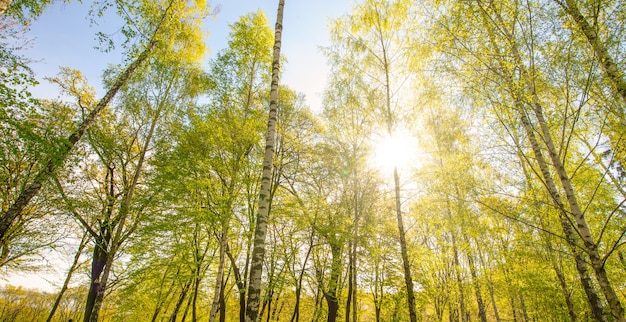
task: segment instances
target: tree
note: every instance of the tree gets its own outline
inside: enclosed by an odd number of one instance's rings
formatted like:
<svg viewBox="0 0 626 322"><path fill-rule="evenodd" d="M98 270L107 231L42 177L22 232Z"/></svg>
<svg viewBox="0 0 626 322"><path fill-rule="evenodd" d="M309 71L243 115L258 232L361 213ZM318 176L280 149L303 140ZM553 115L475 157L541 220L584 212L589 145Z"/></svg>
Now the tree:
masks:
<svg viewBox="0 0 626 322"><path fill-rule="evenodd" d="M373 103L376 107L382 131L389 137L393 138L400 127L403 114L402 106L408 102L408 98L400 96L401 89L406 80L401 70L408 67L407 54L405 47L408 43L408 28L406 24L409 10L409 1L367 1L356 8L352 14L343 21L337 21L333 33L335 41L351 49L345 52L353 55L341 57L355 70L364 77L368 77L376 84L377 96L377 101ZM413 280L407 248L406 231L404 226L399 171L396 166L393 172L395 204L395 211L398 227L400 249L407 292L407 303L410 315L410 321L417 321Z"/></svg>
<svg viewBox="0 0 626 322"><path fill-rule="evenodd" d="M280 71L280 57L284 4L284 0L279 0L275 30L272 69L272 77L270 95L270 104L263 167L256 220L254 238L254 246L252 255L248 288L248 299L246 305L246 322L256 322L258 314L260 302L261 280L263 268L263 262L265 254L265 238L270 208L271 179L274 155L278 101L278 95Z"/></svg>
<svg viewBox="0 0 626 322"><path fill-rule="evenodd" d="M188 63L177 61L161 66L162 61L153 63L150 69L140 75L135 75L124 87L120 106L112 113L105 114L104 121L89 132L89 151L98 161L85 161L83 171L69 175L82 184L75 184L71 192L67 193L59 185L69 208L77 219L91 235L95 243L92 260L91 285L87 300L84 317L85 321L97 320L112 267L121 247L134 232L152 206L151 201L152 197L159 190L147 191L141 187L140 178L144 178L143 172L146 164L148 151L153 149L154 139L158 134L159 125L166 115L174 113L177 106L184 105L198 93L198 85L192 81L198 78L196 69ZM82 79L68 79L69 84L81 83ZM82 193L77 194L77 187L83 188ZM77 101L90 101L83 97ZM89 185L94 183L100 183L93 187Z"/></svg>
<svg viewBox="0 0 626 322"><path fill-rule="evenodd" d="M0 0L0 16L7 16L18 19L21 23L27 23L30 18L37 18L43 11L46 7L52 3L52 0Z"/></svg>
<svg viewBox="0 0 626 322"><path fill-rule="evenodd" d="M138 14L134 16L125 16L127 23L123 28L126 34L131 36L122 45L127 48L127 58L129 62L127 67L117 73L113 81L109 81L109 89L101 99L90 110L65 139L61 139L50 154L38 160L41 168L24 190L23 189L10 207L0 215L0 241L13 224L15 220L54 173L61 168L89 127L93 124L100 113L111 101L120 89L152 53L156 47L157 57L165 58L169 55L175 55L185 49L186 54L178 57L189 60L199 59L204 50L200 28L196 18L206 15L206 8L200 7L202 3L183 3L168 1L162 3L142 2L131 9L123 7L129 4L119 3L121 12L131 11ZM135 47L129 44L134 40L137 40ZM161 41L168 38L167 42Z"/></svg>
<svg viewBox="0 0 626 322"><path fill-rule="evenodd" d="M579 58L578 48L570 45L568 37L549 37L560 33L560 28L548 23L544 25L537 24L535 19L550 16L550 11L543 11L533 4L507 3L496 4L492 2L478 1L451 7L455 19L463 20L463 23L446 24L447 32L454 33L453 42L462 43L461 50L468 54L465 58L475 63L473 71L484 84L471 86L485 95L487 103L497 108L494 113L510 133L523 133L533 155L524 159L541 180L555 208L559 213L558 221L572 252L581 281L596 319L603 320L603 309L592 283L588 282L586 271L589 260L597 282L612 311L613 319L623 319L623 310L605 268L605 261L613 251L611 247L605 249L605 254L599 253L599 237L593 237L595 232L602 231L601 238L609 238L611 246L621 239L619 229L610 238L604 231L612 226L612 213L620 207L618 203L603 211L591 205L600 205L600 194L588 193L582 169L599 169L584 155L584 143L578 141L575 133L602 132L590 122L597 116L601 119L606 119L605 110L598 115L591 101L574 99L571 94L587 97L590 84L595 84L593 73ZM466 41L469 34L463 24L480 26L484 42ZM601 213L608 210L603 223L591 223L589 213L593 208ZM563 56L552 51L554 47L567 49L569 54L563 59L555 59ZM500 80L487 88L484 82L488 79ZM596 179L598 190L602 185L603 179ZM485 55L495 58L490 61L484 59ZM519 127L520 132L512 132ZM587 114L586 110L595 111Z"/></svg>

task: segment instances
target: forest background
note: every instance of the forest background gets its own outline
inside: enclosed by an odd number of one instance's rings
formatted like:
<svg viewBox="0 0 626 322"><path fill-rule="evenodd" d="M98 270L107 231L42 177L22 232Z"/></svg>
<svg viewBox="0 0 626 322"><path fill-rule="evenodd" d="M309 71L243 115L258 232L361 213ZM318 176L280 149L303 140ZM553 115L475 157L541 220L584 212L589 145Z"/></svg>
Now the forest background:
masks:
<svg viewBox="0 0 626 322"><path fill-rule="evenodd" d="M103 321L259 321L419 321L577 321L625 321L623 303L626 297L626 191L623 164L626 128L625 32L626 6L620 1L597 0L455 1L368 0L336 3L292 4L261 2L262 11L250 2L208 3L201 1L96 1L84 4L28 0L0 1L1 182L0 261L3 277L0 317L2 321ZM9 285L16 274L57 275L48 289L28 289ZM217 22L224 13L229 28ZM62 27L74 30L55 34Z"/></svg>

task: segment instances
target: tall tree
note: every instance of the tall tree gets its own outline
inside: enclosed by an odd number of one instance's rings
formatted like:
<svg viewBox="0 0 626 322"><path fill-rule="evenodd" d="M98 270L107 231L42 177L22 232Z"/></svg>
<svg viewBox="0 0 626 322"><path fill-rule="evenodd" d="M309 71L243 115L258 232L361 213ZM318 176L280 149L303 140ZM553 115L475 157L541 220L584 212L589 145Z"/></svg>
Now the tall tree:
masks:
<svg viewBox="0 0 626 322"><path fill-rule="evenodd" d="M92 236L95 244L93 252L90 287L85 308L84 321L97 320L114 262L118 255L122 246L133 234L145 215L145 211L151 208L151 199L160 189L154 189L148 192L141 184L145 169L149 159L149 151L154 148L154 142L165 116L173 114L178 105L184 105L199 92L197 83L193 79L199 79L198 70L193 64L193 58L191 62L179 61L170 61L168 65L161 61L154 61L150 68L140 75L134 75L124 88L122 98L114 112L106 113L102 124L97 124L89 133L89 151L93 157L84 161L82 171L71 172L68 176L82 183L76 185L66 194L62 185L57 182L68 207L76 218ZM75 75L66 81L71 85L84 83ZM79 97L78 101L90 101L76 92ZM81 193L76 192L77 187L84 189Z"/></svg>
<svg viewBox="0 0 626 322"><path fill-rule="evenodd" d="M273 165L278 103L278 94L280 74L280 57L283 22L284 0L279 0L275 28L272 68L272 74L268 123L266 137L265 152L263 162L263 168L256 220L254 238L254 245L251 262L248 289L248 299L246 305L246 322L257 322L260 303L261 281L265 251L265 239L270 208L271 181Z"/></svg>
<svg viewBox="0 0 626 322"><path fill-rule="evenodd" d="M344 44L350 49L342 59L352 63L352 68L363 77L370 78L372 82L376 84L378 99L374 104L376 108L384 136L393 139L401 126L403 113L402 106L408 102L408 97L401 96L401 90L407 79L402 71L407 69L408 21L410 2L406 1L385 1L371 0L358 5L350 16L336 22L333 31L333 37L339 42ZM407 305L409 309L411 322L417 321L417 314L415 308L415 293L410 261L408 253L402 206L402 197L400 183L399 169L396 167L393 172L395 204L394 208L398 226L398 235L407 295Z"/></svg>

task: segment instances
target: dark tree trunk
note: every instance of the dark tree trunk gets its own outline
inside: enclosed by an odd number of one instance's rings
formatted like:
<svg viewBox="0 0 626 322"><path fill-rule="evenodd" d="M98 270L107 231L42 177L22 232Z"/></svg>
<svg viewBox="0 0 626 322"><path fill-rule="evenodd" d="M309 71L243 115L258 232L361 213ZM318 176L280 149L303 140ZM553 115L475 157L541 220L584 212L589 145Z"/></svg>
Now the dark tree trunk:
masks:
<svg viewBox="0 0 626 322"><path fill-rule="evenodd" d="M169 320L169 321L174 322L176 322L177 316L181 309L190 287L191 287L192 282L191 280L186 282L185 283L182 288L180 295L179 293L179 298L177 302L173 312Z"/></svg>
<svg viewBox="0 0 626 322"><path fill-rule="evenodd" d="M324 296L326 300L328 307L328 311L327 322L335 322L337 317L339 307L338 296L339 284L341 276L341 257L342 249L341 245L335 245L330 245L331 249L332 260L330 277L328 285L328 290L324 292Z"/></svg>
<svg viewBox="0 0 626 322"><path fill-rule="evenodd" d="M351 304L353 293L353 286L354 288L353 281L353 265L354 265L353 261L352 248L352 243L349 243L349 249L350 249L349 253L348 276L348 292L346 302L345 318L345 322L350 322L351 314L352 302Z"/></svg>
<svg viewBox="0 0 626 322"><path fill-rule="evenodd" d="M103 249L108 241L99 240L94 248L92 262L90 286L88 293L84 314L84 322L90 322L98 296L99 290L102 286L102 274L104 271L107 260L107 251Z"/></svg>
<svg viewBox="0 0 626 322"><path fill-rule="evenodd" d="M307 263L311 253L313 249L314 237L314 233L312 230L309 239L309 246L302 265L302 269L299 275L296 284L295 297L295 301L294 310L290 322L298 322L300 315L300 302L302 286L303 279L306 268Z"/></svg>

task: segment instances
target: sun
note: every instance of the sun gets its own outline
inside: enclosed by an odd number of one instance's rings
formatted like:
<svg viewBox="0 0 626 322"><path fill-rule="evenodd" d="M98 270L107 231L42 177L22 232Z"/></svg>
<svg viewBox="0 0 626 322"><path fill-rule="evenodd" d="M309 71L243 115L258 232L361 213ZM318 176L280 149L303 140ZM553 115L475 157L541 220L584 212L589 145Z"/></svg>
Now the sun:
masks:
<svg viewBox="0 0 626 322"><path fill-rule="evenodd" d="M391 172L395 168L402 169L412 166L410 165L417 166L418 160L418 155L417 151L418 145L417 140L412 134L405 130L403 131L397 131L390 135L387 134L379 138L374 145L373 155L371 157L373 162L376 167L382 170Z"/></svg>

